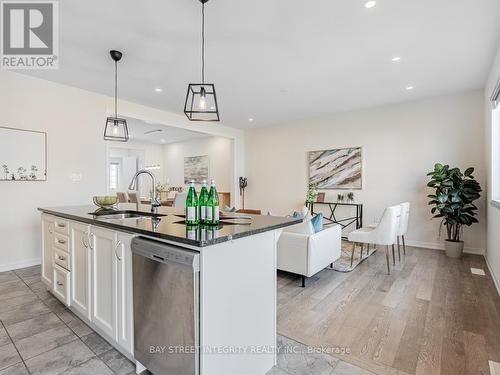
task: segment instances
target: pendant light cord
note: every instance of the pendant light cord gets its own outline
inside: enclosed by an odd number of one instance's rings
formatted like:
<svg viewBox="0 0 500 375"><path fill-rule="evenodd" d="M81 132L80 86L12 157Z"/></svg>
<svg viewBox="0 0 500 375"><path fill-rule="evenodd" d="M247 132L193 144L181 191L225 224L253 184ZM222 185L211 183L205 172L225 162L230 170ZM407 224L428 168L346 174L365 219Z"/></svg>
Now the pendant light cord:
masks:
<svg viewBox="0 0 500 375"><path fill-rule="evenodd" d="M202 82L204 85L205 81L205 4L203 1L202 6Z"/></svg>
<svg viewBox="0 0 500 375"><path fill-rule="evenodd" d="M115 59L115 95L114 99L115 103L115 120L117 117L117 62Z"/></svg>

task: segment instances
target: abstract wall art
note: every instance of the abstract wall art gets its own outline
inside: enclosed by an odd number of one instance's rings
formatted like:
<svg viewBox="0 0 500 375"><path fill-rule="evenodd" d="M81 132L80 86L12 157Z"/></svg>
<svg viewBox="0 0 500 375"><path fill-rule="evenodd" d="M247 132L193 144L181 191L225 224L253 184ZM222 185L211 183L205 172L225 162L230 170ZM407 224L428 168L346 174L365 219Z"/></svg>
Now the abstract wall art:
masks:
<svg viewBox="0 0 500 375"><path fill-rule="evenodd" d="M0 126L0 181L47 181L47 134L43 132L23 129L19 129Z"/></svg>
<svg viewBox="0 0 500 375"><path fill-rule="evenodd" d="M208 180L209 172L209 157L205 155L206 156L202 156L184 157L184 180L185 184L189 184L192 179L195 183L200 184L204 180Z"/></svg>
<svg viewBox="0 0 500 375"><path fill-rule="evenodd" d="M361 147L355 147L353 148L334 149L328 150L314 151L308 152L309 178L309 183L316 183L319 189L362 189L362 151Z"/></svg>

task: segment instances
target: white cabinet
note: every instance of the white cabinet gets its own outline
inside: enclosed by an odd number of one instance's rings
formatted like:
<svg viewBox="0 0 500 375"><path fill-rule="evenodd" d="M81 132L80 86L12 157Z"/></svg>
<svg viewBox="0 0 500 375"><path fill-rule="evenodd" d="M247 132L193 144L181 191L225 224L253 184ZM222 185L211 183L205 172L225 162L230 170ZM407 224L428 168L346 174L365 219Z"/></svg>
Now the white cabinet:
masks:
<svg viewBox="0 0 500 375"><path fill-rule="evenodd" d="M90 225L72 222L70 224L70 239L71 279L70 283L71 287L70 298L72 307L86 318L90 320L91 292L91 252L89 244L89 239Z"/></svg>
<svg viewBox="0 0 500 375"><path fill-rule="evenodd" d="M133 358L133 298L131 242L133 235L75 221L66 221L57 217L43 214L42 219L42 235L43 243L42 266L42 280L50 287L53 294L62 301L99 333L121 351Z"/></svg>
<svg viewBox="0 0 500 375"><path fill-rule="evenodd" d="M53 250L54 238L54 218L50 216L46 215L42 215L42 259L41 276L41 280L48 286L46 287L52 288L53 274L53 260L54 254Z"/></svg>
<svg viewBox="0 0 500 375"><path fill-rule="evenodd" d="M133 339L134 335L133 306L133 291L132 268L132 262L131 241L134 236L124 233L118 232L116 252L117 261L116 266L118 302L118 327L117 332L118 338L118 343L122 349L128 353L133 354L134 350L134 343Z"/></svg>
<svg viewBox="0 0 500 375"><path fill-rule="evenodd" d="M92 309L91 320L101 331L110 337L116 339L117 327L117 288L115 247L117 244L117 232L93 226L92 225L90 235L92 258Z"/></svg>

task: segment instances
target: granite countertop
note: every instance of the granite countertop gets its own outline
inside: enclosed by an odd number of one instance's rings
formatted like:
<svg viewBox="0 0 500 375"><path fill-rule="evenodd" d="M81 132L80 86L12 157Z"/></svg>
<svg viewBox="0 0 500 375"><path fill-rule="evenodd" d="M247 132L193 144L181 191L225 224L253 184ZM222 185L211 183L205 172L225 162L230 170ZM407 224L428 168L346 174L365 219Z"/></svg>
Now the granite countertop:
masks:
<svg viewBox="0 0 500 375"><path fill-rule="evenodd" d="M72 220L130 233L135 233L157 238L199 247L204 247L285 227L302 222L301 220L288 217L283 217L259 215L242 215L227 213L232 216L241 216L248 219L235 220L231 223L222 221L218 226L187 226L184 222L184 218L178 215L184 215L184 209L163 206L158 208L158 214L165 215L158 218L146 217L119 219L105 219L93 214L96 210L97 206L69 206L61 207L41 208L37 209L42 212ZM117 209L121 211L129 210L150 213L150 205L125 203L127 204L119 204ZM244 223L246 224L237 224L233 222Z"/></svg>

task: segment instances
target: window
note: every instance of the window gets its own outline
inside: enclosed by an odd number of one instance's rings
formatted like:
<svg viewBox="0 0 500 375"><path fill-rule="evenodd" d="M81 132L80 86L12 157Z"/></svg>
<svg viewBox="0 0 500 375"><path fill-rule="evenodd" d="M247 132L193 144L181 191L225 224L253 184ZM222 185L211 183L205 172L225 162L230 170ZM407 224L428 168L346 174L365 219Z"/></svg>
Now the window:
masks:
<svg viewBox="0 0 500 375"><path fill-rule="evenodd" d="M492 104L491 133L491 165L492 201L495 205L500 207L500 81L499 81L490 99Z"/></svg>
<svg viewBox="0 0 500 375"><path fill-rule="evenodd" d="M117 190L118 188L119 167L119 163L110 163L109 174L109 186L110 190Z"/></svg>

